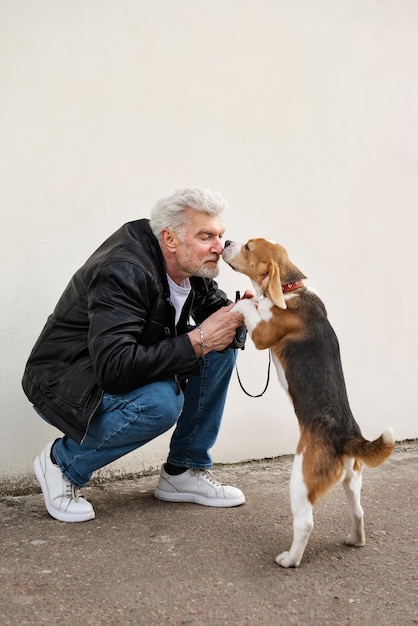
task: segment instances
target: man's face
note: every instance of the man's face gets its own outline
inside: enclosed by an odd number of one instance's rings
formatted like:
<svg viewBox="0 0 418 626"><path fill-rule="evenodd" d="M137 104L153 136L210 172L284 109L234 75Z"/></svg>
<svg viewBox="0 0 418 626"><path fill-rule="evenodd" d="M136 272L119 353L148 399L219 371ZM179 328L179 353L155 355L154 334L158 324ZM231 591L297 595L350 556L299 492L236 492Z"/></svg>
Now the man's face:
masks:
<svg viewBox="0 0 418 626"><path fill-rule="evenodd" d="M187 224L179 233L175 233L176 244L175 263L176 271L185 278L192 276L197 276L207 278L213 278L217 276L219 272L219 262L223 249L222 239L224 232L224 228L220 216L213 216L188 209L186 210Z"/></svg>

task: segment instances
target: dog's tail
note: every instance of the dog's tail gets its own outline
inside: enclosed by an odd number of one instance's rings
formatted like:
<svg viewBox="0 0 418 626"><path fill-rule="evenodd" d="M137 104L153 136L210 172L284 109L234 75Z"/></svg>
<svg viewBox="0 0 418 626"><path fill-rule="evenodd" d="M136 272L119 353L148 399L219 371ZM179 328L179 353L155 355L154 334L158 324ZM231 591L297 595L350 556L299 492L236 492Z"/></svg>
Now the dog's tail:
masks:
<svg viewBox="0 0 418 626"><path fill-rule="evenodd" d="M395 439L393 431L391 428L387 428L380 437L373 441L368 441L361 436L347 441L344 447L344 453L351 457L359 459L367 465L371 467L376 467L384 463L388 458L392 452L395 446Z"/></svg>

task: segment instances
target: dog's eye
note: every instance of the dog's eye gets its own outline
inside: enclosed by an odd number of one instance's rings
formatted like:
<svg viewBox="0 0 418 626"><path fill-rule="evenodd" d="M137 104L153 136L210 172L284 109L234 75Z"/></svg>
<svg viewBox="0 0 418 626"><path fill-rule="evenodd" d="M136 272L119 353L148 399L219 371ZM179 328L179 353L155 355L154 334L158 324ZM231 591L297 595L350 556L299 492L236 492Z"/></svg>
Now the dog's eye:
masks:
<svg viewBox="0 0 418 626"><path fill-rule="evenodd" d="M245 246L245 250L249 251L249 247L248 244L249 243L245 244L244 248Z"/></svg>

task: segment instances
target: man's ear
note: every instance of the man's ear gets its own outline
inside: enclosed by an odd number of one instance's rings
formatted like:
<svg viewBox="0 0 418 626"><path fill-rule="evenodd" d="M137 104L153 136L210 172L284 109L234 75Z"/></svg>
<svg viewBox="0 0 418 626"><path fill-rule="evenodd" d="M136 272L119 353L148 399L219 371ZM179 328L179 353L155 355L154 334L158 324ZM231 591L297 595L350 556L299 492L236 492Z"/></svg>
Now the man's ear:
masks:
<svg viewBox="0 0 418 626"><path fill-rule="evenodd" d="M274 304L280 308L285 309L287 308L283 294L279 267L274 261L270 261L268 265L268 272L263 281L261 286L264 292Z"/></svg>
<svg viewBox="0 0 418 626"><path fill-rule="evenodd" d="M175 233L168 229L163 229L161 232L161 237L163 245L171 252L175 252L177 248L177 245L178 241Z"/></svg>

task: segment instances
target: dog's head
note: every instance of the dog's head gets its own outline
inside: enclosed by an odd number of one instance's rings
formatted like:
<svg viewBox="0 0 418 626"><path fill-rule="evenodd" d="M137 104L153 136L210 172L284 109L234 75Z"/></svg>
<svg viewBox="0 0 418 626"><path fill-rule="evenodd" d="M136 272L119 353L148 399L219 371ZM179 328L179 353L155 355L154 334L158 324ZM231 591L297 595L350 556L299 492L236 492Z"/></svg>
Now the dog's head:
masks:
<svg viewBox="0 0 418 626"><path fill-rule="evenodd" d="M287 309L283 293L282 285L307 278L289 259L286 249L281 245L262 238L254 238L243 244L227 240L222 256L224 261L230 265L233 269L248 276L251 280L258 295L265 295L277 306L283 309Z"/></svg>

